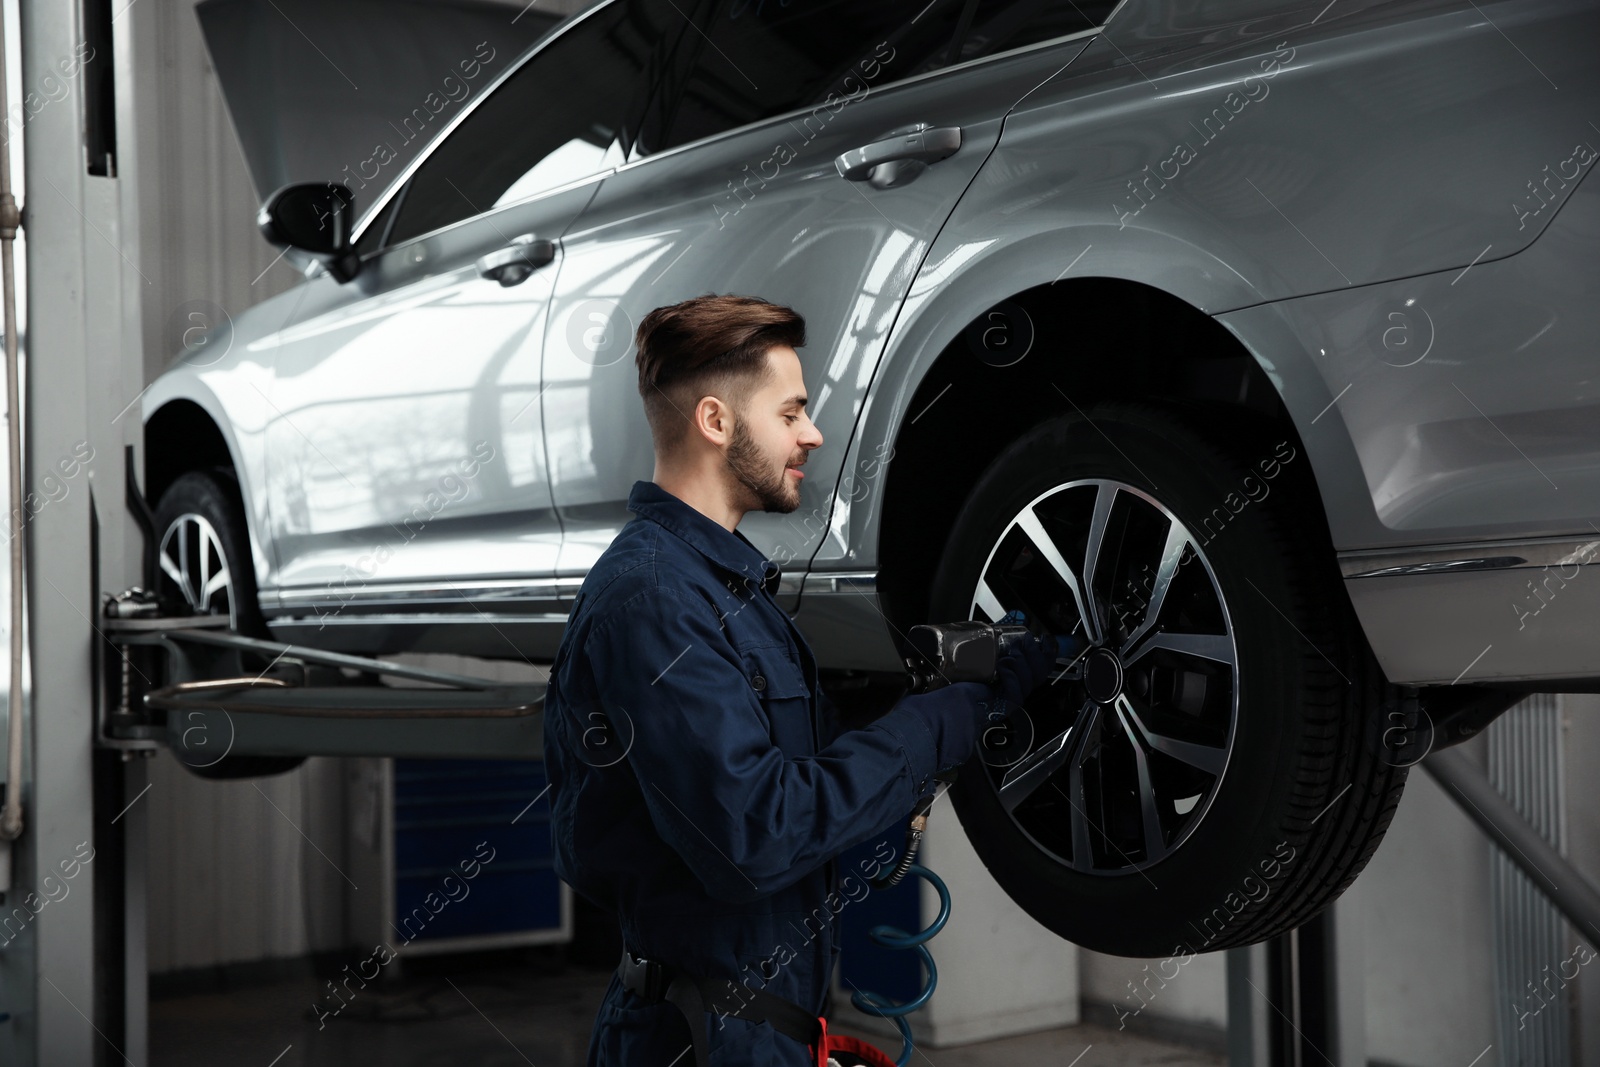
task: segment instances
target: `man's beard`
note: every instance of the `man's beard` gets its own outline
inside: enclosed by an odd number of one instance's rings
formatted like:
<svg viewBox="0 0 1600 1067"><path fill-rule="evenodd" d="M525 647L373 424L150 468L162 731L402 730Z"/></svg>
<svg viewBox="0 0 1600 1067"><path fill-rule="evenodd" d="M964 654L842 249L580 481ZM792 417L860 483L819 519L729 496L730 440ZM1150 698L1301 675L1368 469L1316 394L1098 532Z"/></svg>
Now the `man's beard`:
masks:
<svg viewBox="0 0 1600 1067"><path fill-rule="evenodd" d="M744 510L760 510L764 512L790 513L797 509L800 501L798 480L790 479L785 468L780 467L774 472L760 452L742 419L736 419L731 440L726 455L726 465L731 474L744 489L746 498L739 505L754 504Z"/></svg>

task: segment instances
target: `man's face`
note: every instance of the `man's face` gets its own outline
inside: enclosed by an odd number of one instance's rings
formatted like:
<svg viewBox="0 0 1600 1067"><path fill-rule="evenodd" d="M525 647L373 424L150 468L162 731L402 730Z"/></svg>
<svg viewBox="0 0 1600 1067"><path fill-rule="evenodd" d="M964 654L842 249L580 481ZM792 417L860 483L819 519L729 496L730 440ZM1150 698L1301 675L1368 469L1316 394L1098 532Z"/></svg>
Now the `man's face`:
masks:
<svg viewBox="0 0 1600 1067"><path fill-rule="evenodd" d="M779 344L766 352L771 379L750 394L743 409L737 412L733 433L725 457L728 470L734 482L734 504L743 510L788 513L794 511L800 503L801 466L811 450L820 446L824 439L806 413L806 397L799 357L792 347Z"/></svg>

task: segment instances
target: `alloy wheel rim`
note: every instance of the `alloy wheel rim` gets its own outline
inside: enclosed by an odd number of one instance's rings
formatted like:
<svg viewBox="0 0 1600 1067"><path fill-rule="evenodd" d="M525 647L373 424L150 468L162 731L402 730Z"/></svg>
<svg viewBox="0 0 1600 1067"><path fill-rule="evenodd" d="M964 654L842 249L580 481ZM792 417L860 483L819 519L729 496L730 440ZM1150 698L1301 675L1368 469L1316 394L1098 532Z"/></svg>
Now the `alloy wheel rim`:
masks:
<svg viewBox="0 0 1600 1067"><path fill-rule="evenodd" d="M163 533L158 558L160 569L173 583L186 606L195 614L228 614L230 629L238 629L230 567L217 530L205 516L197 513L185 513L174 518Z"/></svg>
<svg viewBox="0 0 1600 1067"><path fill-rule="evenodd" d="M1071 633L1081 647L1069 662L1059 658L1049 680L1025 701L1026 712L985 733L981 757L1003 807L1018 829L1053 860L1084 874L1117 875L1144 870L1175 852L1202 822L1222 782L1233 747L1238 713L1238 653L1227 602L1201 544L1165 505L1142 489L1114 479L1079 479L1046 490L1018 511L995 540L970 596L968 617L996 623L1010 608L1022 608L1031 622L1044 621L1055 634Z"/></svg>

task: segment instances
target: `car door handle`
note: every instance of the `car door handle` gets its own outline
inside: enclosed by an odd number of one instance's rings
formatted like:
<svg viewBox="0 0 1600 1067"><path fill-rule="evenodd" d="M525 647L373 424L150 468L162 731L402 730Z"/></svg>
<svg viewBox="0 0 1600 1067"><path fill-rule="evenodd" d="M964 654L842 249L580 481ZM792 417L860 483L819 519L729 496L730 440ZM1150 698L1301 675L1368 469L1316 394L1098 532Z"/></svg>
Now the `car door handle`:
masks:
<svg viewBox="0 0 1600 1067"><path fill-rule="evenodd" d="M959 126L935 127L923 127L846 151L836 158L835 165L840 176L849 181L866 181L872 170L881 164L900 161L912 161L928 164L940 161L960 148L962 131Z"/></svg>
<svg viewBox="0 0 1600 1067"><path fill-rule="evenodd" d="M519 284L535 271L551 262L555 256L555 245L551 240L537 238L533 233L516 236L508 246L480 257L476 262L477 272L481 277L497 281L503 288Z"/></svg>

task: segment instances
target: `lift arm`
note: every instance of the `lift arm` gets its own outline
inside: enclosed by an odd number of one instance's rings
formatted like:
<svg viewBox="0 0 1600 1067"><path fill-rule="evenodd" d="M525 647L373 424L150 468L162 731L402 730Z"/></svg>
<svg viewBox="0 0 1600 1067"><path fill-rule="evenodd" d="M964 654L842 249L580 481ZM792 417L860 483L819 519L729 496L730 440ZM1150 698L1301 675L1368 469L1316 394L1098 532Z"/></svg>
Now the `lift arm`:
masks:
<svg viewBox="0 0 1600 1067"><path fill-rule="evenodd" d="M1459 750L1436 751L1421 761L1424 768L1476 824L1481 828L1592 944L1600 944L1600 895L1578 870L1534 829Z"/></svg>
<svg viewBox="0 0 1600 1067"><path fill-rule="evenodd" d="M103 746L147 750L165 742L181 760L192 737L206 744L206 759L224 743L230 752L288 755L372 755L540 758L544 683L511 683L246 636L227 629L223 615L164 616L154 596L136 588L106 600L104 632L113 652L104 661L99 738Z"/></svg>

